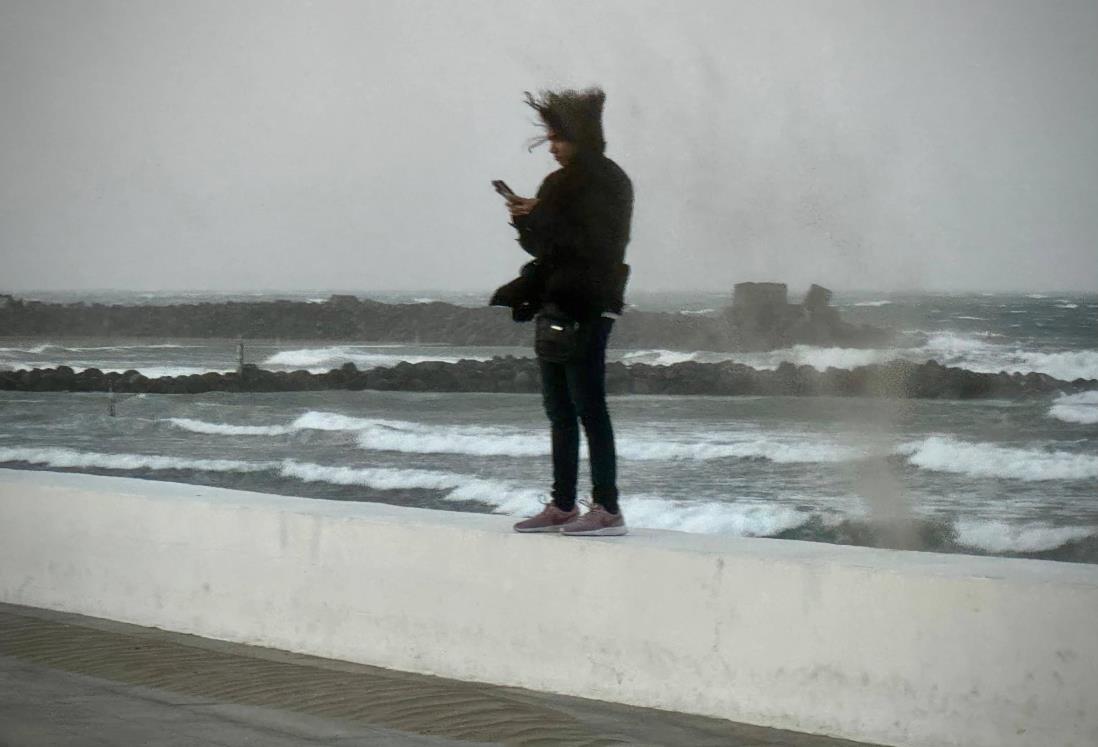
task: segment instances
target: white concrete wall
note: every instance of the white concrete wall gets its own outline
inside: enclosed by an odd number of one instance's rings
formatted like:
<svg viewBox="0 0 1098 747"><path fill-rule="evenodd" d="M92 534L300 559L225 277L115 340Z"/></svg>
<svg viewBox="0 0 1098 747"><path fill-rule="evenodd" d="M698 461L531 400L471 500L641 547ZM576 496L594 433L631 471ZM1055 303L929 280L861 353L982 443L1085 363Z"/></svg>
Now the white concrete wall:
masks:
<svg viewBox="0 0 1098 747"><path fill-rule="evenodd" d="M895 745L988 747L1098 745L1098 566L954 556L636 530L628 537L594 539L512 533L508 517L280 497L171 483L0 469L0 601L71 611L206 636L458 678L518 686Z"/></svg>

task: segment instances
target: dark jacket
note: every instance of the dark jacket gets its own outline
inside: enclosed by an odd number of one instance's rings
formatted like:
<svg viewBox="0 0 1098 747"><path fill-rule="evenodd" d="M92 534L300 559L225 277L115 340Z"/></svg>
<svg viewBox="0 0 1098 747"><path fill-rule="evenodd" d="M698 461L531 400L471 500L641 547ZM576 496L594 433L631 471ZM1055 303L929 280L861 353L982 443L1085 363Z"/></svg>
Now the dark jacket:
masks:
<svg viewBox="0 0 1098 747"><path fill-rule="evenodd" d="M583 151L574 161L546 176L537 193L538 203L528 215L515 217L512 224L518 231L518 242L534 259L523 267L519 277L495 291L489 305L509 306L516 321L529 321L544 305L552 303L575 319L589 320L607 311L620 314L624 305L624 292L630 268L624 262L625 250L629 240L633 203L633 191L630 179L618 165L600 153Z"/></svg>

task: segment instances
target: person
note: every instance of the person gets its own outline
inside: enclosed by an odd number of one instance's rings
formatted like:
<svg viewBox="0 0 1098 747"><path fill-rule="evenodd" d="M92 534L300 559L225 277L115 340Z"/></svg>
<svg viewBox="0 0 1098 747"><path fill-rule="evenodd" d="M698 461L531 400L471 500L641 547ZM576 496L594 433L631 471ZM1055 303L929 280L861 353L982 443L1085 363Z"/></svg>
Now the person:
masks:
<svg viewBox="0 0 1098 747"><path fill-rule="evenodd" d="M549 143L549 150L561 167L546 176L533 199L508 195L508 206L519 244L534 259L522 267L520 276L497 290L490 304L510 307L515 321L527 321L541 314L575 323L577 345L573 354L564 362L538 355L543 405L550 423L553 482L551 498L540 513L513 526L517 532L559 532L566 535L615 536L628 532L619 502L614 434L606 402L605 353L613 325L622 313L629 267L624 261L634 202L632 183L622 168L606 156L601 119L606 95L598 87L584 90L543 91L536 97L527 91L525 102L539 114L544 133L533 144ZM580 422L584 430L589 450L592 491L587 513L581 515L576 504Z"/></svg>

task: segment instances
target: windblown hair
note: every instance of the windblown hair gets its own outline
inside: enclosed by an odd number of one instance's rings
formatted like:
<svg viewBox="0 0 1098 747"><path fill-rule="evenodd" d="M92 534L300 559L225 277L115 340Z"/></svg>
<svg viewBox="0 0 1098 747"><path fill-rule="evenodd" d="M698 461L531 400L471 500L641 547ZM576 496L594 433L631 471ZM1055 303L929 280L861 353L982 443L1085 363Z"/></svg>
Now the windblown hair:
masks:
<svg viewBox="0 0 1098 747"><path fill-rule="evenodd" d="M555 91L540 91L537 97L525 91L525 103L537 112L545 132L529 141L527 149L531 150L547 141L550 131L575 144L582 150L602 153L605 149L602 126L602 116L606 95L601 88L593 87L581 91L566 89Z"/></svg>

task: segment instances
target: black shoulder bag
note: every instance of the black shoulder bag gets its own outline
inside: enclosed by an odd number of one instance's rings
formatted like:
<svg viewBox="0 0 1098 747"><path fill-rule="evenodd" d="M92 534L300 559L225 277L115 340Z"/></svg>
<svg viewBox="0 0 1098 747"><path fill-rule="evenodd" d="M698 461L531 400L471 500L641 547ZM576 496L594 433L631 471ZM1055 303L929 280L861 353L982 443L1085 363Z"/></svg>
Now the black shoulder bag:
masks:
<svg viewBox="0 0 1098 747"><path fill-rule="evenodd" d="M569 363L579 358L582 348L583 329L579 322L558 311L541 311L536 318L535 343L535 353L540 360L555 363Z"/></svg>

